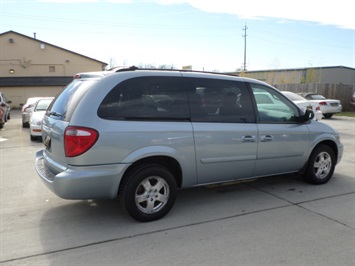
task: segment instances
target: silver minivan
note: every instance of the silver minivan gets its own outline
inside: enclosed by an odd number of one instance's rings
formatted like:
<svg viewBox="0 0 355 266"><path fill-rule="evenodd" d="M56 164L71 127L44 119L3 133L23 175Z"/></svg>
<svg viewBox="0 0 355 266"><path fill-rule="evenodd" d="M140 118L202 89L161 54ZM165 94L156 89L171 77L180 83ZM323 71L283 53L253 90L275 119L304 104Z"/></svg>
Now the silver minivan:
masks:
<svg viewBox="0 0 355 266"><path fill-rule="evenodd" d="M160 219L170 211L174 204L178 189L209 184L230 182L288 173L300 173L308 183L325 184L332 176L336 165L341 160L343 149L338 133L328 125L312 120L314 114L308 110L304 113L291 101L276 89L265 83L256 80L221 74L175 71L141 70L133 68L126 71L119 71L101 78L75 79L49 106L44 117L42 127L44 148L36 154L36 170L47 187L60 197L67 199L119 198L124 209L136 220L145 222ZM265 95L272 98L272 103L259 95Z"/></svg>

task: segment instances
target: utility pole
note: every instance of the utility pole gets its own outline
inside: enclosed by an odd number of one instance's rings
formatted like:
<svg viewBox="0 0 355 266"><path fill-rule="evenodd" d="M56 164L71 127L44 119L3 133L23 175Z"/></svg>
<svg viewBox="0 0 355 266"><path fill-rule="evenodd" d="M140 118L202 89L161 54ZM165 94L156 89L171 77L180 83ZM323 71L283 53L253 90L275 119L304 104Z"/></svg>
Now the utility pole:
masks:
<svg viewBox="0 0 355 266"><path fill-rule="evenodd" d="M244 33L245 34L241 36L244 37L244 59L243 70L246 71L246 36L247 38L246 30L249 28L245 25L244 29L243 27Z"/></svg>

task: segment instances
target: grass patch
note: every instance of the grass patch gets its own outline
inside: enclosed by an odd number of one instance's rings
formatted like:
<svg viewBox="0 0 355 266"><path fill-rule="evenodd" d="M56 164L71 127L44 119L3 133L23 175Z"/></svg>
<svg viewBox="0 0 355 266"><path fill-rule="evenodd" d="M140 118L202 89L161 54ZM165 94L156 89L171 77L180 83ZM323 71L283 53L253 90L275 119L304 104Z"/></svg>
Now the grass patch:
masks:
<svg viewBox="0 0 355 266"><path fill-rule="evenodd" d="M344 116L351 117L355 117L355 112L354 111L352 112L342 112L334 115L337 116Z"/></svg>

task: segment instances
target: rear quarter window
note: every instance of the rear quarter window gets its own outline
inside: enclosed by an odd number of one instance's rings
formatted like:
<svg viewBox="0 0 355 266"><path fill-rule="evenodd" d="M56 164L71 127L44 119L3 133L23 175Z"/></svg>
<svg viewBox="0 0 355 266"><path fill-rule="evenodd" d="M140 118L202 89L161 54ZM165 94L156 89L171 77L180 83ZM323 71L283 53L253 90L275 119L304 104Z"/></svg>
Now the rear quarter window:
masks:
<svg viewBox="0 0 355 266"><path fill-rule="evenodd" d="M148 77L138 77L129 79L122 82L117 85L109 92L100 105L98 111L98 116L104 119L115 120L188 120L189 116L187 96L186 88L183 84L181 77L163 77L152 76Z"/></svg>
<svg viewBox="0 0 355 266"><path fill-rule="evenodd" d="M68 85L54 100L48 108L46 114L48 116L61 120L66 121L70 121L74 111L79 102L92 85L98 81L95 79L91 79L89 80L75 80Z"/></svg>

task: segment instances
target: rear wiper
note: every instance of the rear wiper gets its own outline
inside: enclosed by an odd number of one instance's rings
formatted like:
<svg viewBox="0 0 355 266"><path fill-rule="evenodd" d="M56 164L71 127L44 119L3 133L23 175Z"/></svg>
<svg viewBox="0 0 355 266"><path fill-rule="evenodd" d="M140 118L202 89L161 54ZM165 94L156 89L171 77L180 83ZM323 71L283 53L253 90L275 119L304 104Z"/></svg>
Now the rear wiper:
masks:
<svg viewBox="0 0 355 266"><path fill-rule="evenodd" d="M57 116L58 117L63 115L57 112L53 111L48 114L50 115Z"/></svg>

